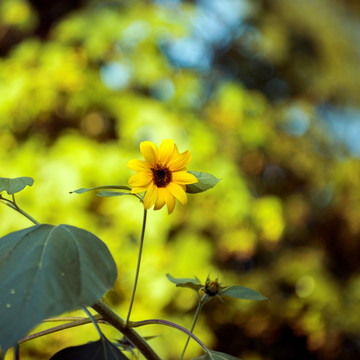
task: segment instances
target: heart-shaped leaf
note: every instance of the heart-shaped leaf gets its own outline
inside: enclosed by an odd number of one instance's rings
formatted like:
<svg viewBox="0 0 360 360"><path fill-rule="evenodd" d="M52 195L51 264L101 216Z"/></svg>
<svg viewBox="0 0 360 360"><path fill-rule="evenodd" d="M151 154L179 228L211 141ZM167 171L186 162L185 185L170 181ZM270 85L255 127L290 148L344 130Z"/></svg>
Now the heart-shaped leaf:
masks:
<svg viewBox="0 0 360 360"><path fill-rule="evenodd" d="M18 192L22 190L27 186L32 186L35 180L30 177L7 178L0 177L0 193L5 190L10 195L11 195Z"/></svg>
<svg viewBox="0 0 360 360"><path fill-rule="evenodd" d="M240 359L231 355L220 352L218 352L211 350L208 349L206 353L203 355L192 360L238 360Z"/></svg>
<svg viewBox="0 0 360 360"><path fill-rule="evenodd" d="M230 286L221 292L221 295L223 295L239 299L254 300L267 300L267 298L262 295L258 292L252 289L242 286Z"/></svg>
<svg viewBox="0 0 360 360"><path fill-rule="evenodd" d="M189 193L198 193L203 192L210 189L216 185L220 180L221 179L218 179L214 176L208 173L205 172L187 171L192 174L198 179L198 183L187 185L186 186L186 192Z"/></svg>
<svg viewBox="0 0 360 360"><path fill-rule="evenodd" d="M117 185L103 185L105 186L100 186L89 188L81 188L71 192L69 193L76 193L81 194L89 191L104 190L126 190L131 191L131 188L127 186Z"/></svg>
<svg viewBox="0 0 360 360"><path fill-rule="evenodd" d="M58 315L66 311L70 311L83 306L92 306L116 282L117 272L115 263L106 245L92 233L70 225L61 225L57 226L42 224L8 234L0 239L0 344L4 353L37 324L45 318Z"/></svg>
<svg viewBox="0 0 360 360"><path fill-rule="evenodd" d="M194 279L188 278L175 278L173 277L169 274L167 274L167 276L168 280L174 283L178 287L183 287L190 288L197 291L203 287L204 286L196 276Z"/></svg>
<svg viewBox="0 0 360 360"><path fill-rule="evenodd" d="M90 342L87 344L71 347L66 348L60 351L51 357L50 360L128 360L128 358L114 345L104 336L102 336L101 339L95 342Z"/></svg>

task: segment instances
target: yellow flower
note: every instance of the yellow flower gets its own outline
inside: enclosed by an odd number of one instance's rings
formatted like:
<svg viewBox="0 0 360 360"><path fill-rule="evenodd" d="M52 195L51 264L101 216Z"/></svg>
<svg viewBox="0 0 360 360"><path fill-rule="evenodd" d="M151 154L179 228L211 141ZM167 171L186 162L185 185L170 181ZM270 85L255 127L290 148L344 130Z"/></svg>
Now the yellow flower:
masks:
<svg viewBox="0 0 360 360"><path fill-rule="evenodd" d="M137 193L145 191L144 204L145 209L149 209L154 205L154 210L161 209L166 203L169 215L173 212L177 198L185 206L187 202L187 196L185 190L185 185L198 182L197 178L193 175L187 172L186 167L191 159L191 154L188 150L180 154L173 140L164 140L161 144L159 150L155 144L149 141L145 141L140 144L140 149L145 161L135 159L128 162L128 167L138 173L131 176L128 183L132 188L131 193Z"/></svg>

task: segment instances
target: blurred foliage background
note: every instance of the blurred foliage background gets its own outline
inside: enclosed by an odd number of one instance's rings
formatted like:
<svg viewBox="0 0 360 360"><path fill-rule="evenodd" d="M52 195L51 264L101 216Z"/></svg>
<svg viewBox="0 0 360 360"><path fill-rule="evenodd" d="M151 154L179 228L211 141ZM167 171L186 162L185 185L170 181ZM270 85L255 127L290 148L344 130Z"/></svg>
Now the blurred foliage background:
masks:
<svg viewBox="0 0 360 360"><path fill-rule="evenodd" d="M174 138L181 152L189 148L193 155L189 170L207 171L222 179L215 189L203 194L191 196L187 208L178 204L173 215L167 216L166 210L149 213L144 260L132 319L166 318L189 328L196 305L196 296L191 290L175 288L166 278L166 272L178 277L218 277L223 284L239 284L254 288L269 298L271 302L213 301L205 307L195 332L210 348L249 360L312 359L358 359L360 355L360 161L360 21L360 6L358 0L205 0L191 1L169 0L108 1L88 0L0 0L0 143L1 177L33 176L36 184L18 195L19 204L41 222L66 223L88 229L105 241L117 261L119 277L114 289L108 293L107 299L121 314L126 315L134 273L142 216L142 206L133 198L99 198L90 193L81 196L68 193L78 188L109 184L126 184L131 172L125 165L130 158L141 158L139 142L150 139L158 144L165 138ZM46 359L63 347L82 343L98 338L92 325L59 333L21 345L21 359ZM169 328L150 326L139 330L144 335L160 335L150 342L164 359L178 359L187 336ZM26 219L1 206L1 235L31 225ZM196 344L190 343L188 358L202 353ZM120 336L104 325L112 340Z"/></svg>

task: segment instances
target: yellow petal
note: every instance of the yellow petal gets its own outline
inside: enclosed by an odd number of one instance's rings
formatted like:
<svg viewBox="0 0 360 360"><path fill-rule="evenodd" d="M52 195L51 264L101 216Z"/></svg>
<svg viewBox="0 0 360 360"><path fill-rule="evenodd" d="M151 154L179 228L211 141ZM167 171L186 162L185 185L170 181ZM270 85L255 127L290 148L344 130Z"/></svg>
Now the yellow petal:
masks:
<svg viewBox="0 0 360 360"><path fill-rule="evenodd" d="M176 144L174 142L174 147L172 156L169 162L170 163L174 160L179 156L179 151Z"/></svg>
<svg viewBox="0 0 360 360"><path fill-rule="evenodd" d="M145 141L140 143L140 150L144 157L146 162L149 166L149 167L153 167L156 165L158 153L158 150L155 144L150 141Z"/></svg>
<svg viewBox="0 0 360 360"><path fill-rule="evenodd" d="M166 189L170 191L170 193L178 199L182 204L182 205L186 205L187 203L187 197L184 188L186 187L177 184L173 182L171 182L167 187Z"/></svg>
<svg viewBox="0 0 360 360"><path fill-rule="evenodd" d="M158 210L162 208L165 204L165 192L169 192L165 189L167 188L158 188L158 196L156 200L154 210Z"/></svg>
<svg viewBox="0 0 360 360"><path fill-rule="evenodd" d="M129 178L128 182L131 187L144 187L148 185L149 185L152 180L152 176L150 173L142 172L141 172L134 175Z"/></svg>
<svg viewBox="0 0 360 360"><path fill-rule="evenodd" d="M155 185L151 184L146 192L144 199L144 205L145 209L148 209L152 207L155 203L157 199L158 195L158 189Z"/></svg>
<svg viewBox="0 0 360 360"><path fill-rule="evenodd" d="M198 181L198 179L193 175L186 171L178 171L172 173L172 181L178 184L183 185L197 183Z"/></svg>
<svg viewBox="0 0 360 360"><path fill-rule="evenodd" d="M190 161L192 156L191 155L191 154L188 150L183 153L179 155L171 160L168 165L169 169L173 172L180 171L184 169Z"/></svg>
<svg viewBox="0 0 360 360"><path fill-rule="evenodd" d="M158 153L158 162L160 162L162 164L167 164L172 158L174 151L174 141L172 140L167 139L167 140L162 141Z"/></svg>
<svg viewBox="0 0 360 360"><path fill-rule="evenodd" d="M127 164L128 167L132 170L136 172L149 171L150 171L150 168L148 164L144 161L136 159L132 160L130 160Z"/></svg>
<svg viewBox="0 0 360 360"><path fill-rule="evenodd" d="M176 144L174 144L173 158L174 157L175 157L179 155L179 151Z"/></svg>
<svg viewBox="0 0 360 360"><path fill-rule="evenodd" d="M144 187L134 187L131 189L131 193L134 194L141 192L143 192L147 190L150 185L150 184Z"/></svg>
<svg viewBox="0 0 360 360"><path fill-rule="evenodd" d="M167 206L168 210L168 211L169 216L173 211L176 203L176 199L175 198L168 190L164 191L165 202Z"/></svg>

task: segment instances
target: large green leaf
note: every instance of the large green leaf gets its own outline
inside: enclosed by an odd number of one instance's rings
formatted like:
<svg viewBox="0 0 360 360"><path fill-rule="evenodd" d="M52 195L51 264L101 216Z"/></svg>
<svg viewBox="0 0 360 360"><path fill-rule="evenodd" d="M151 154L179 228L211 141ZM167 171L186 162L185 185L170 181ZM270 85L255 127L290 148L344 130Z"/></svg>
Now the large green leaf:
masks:
<svg viewBox="0 0 360 360"><path fill-rule="evenodd" d="M5 190L10 195L11 195L18 192L22 190L28 185L28 186L32 186L34 182L34 180L30 177L7 178L0 177L0 193Z"/></svg>
<svg viewBox="0 0 360 360"><path fill-rule="evenodd" d="M104 336L102 336L101 339L95 342L91 342L83 345L71 347L66 348L60 351L50 358L50 360L128 360L128 358L114 345Z"/></svg>
<svg viewBox="0 0 360 360"><path fill-rule="evenodd" d="M266 300L268 299L256 291L252 289L242 286L230 286L220 293L223 295L239 299L254 300Z"/></svg>
<svg viewBox="0 0 360 360"><path fill-rule="evenodd" d="M69 193L76 193L81 194L89 191L106 190L126 190L131 191L131 188L127 186L117 185L102 185L104 186L100 186L89 188L82 188L75 190Z"/></svg>
<svg viewBox="0 0 360 360"><path fill-rule="evenodd" d="M56 226L44 224L11 233L0 239L0 344L4 353L38 323L48 317L57 315L84 306L92 306L116 282L117 272L115 263L106 245L98 238L89 232L79 228L68 225L60 225Z"/></svg>
<svg viewBox="0 0 360 360"><path fill-rule="evenodd" d="M203 192L210 189L216 185L220 180L221 179L218 179L214 176L208 173L203 172L189 171L188 172L192 174L198 179L198 183L187 185L186 186L186 192L189 193L196 193Z"/></svg>
<svg viewBox="0 0 360 360"><path fill-rule="evenodd" d="M197 291L203 287L204 286L196 276L194 279L188 278L175 278L173 277L169 274L167 274L167 276L168 280L174 283L178 287L185 287L193 289Z"/></svg>
<svg viewBox="0 0 360 360"><path fill-rule="evenodd" d="M218 352L211 350L208 349L206 353L203 355L192 360L238 360L240 359L231 355L220 352Z"/></svg>

